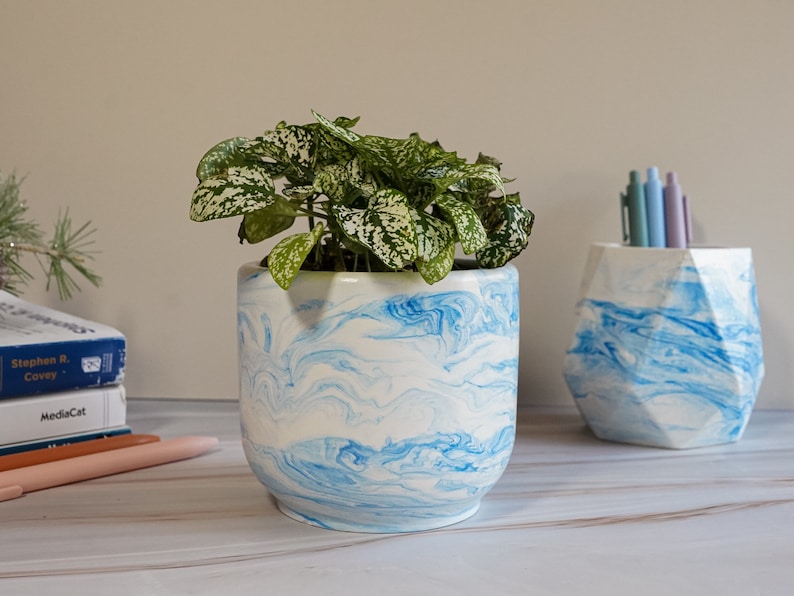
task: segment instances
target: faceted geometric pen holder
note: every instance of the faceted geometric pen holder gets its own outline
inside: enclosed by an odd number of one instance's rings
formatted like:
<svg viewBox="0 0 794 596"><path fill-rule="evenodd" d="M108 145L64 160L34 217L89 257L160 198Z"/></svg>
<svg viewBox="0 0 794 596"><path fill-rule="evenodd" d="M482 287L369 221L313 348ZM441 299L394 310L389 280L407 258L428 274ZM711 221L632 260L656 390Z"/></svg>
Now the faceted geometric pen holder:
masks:
<svg viewBox="0 0 794 596"><path fill-rule="evenodd" d="M741 248L701 248L679 249L640 248L598 243L591 247L582 284L582 297L577 306L578 320L572 343L565 357L563 374L579 411L595 435L605 440L676 449L705 446L738 441L747 425L765 372L751 249Z"/></svg>

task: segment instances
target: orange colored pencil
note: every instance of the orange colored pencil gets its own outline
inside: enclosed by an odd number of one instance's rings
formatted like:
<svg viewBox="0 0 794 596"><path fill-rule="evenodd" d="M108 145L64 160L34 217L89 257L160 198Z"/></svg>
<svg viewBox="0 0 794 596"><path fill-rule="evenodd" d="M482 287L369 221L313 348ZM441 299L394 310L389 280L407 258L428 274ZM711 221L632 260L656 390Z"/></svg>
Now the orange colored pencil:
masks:
<svg viewBox="0 0 794 596"><path fill-rule="evenodd" d="M96 439L47 448L36 449L19 453L0 456L0 471L4 471L34 465L67 459L84 455L159 441L159 437L155 435L143 434L126 434Z"/></svg>

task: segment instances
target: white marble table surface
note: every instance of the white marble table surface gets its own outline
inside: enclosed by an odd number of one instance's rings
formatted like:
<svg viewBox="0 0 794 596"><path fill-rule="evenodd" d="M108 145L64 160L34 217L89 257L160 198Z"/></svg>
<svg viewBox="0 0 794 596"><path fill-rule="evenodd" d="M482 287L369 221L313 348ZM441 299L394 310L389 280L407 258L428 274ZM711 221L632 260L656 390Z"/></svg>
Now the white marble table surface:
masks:
<svg viewBox="0 0 794 596"><path fill-rule="evenodd" d="M169 438L186 434L210 434L221 438L221 448L199 458L38 492L0 504L0 595L54 595L269 594L466 595L470 594L707 595L786 595L794 593L794 412L756 411L743 439L736 444L685 451L671 451L602 442L590 436L574 408L523 409L513 459L500 483L487 495L478 515L460 524L422 534L380 535L333 532L298 523L281 514L247 467L239 441L236 403L130 400L129 420L134 430Z"/></svg>

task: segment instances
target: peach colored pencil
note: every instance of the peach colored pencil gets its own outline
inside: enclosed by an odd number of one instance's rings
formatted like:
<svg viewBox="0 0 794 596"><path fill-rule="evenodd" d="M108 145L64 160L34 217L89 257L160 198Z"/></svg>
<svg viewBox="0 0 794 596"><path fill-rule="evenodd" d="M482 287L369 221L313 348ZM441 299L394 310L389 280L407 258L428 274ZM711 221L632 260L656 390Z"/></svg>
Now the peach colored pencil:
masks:
<svg viewBox="0 0 794 596"><path fill-rule="evenodd" d="M212 449L218 445L218 438L203 436L187 436L179 438L143 444L51 462L0 472L0 500L7 500L19 496L19 488L24 493L157 465L195 457Z"/></svg>
<svg viewBox="0 0 794 596"><path fill-rule="evenodd" d="M159 436L146 434L127 434L90 440L47 448L42 448L8 455L0 456L0 471L2 471L59 460L146 443L160 441Z"/></svg>
<svg viewBox="0 0 794 596"><path fill-rule="evenodd" d="M22 487L16 485L11 486L0 487L0 501L10 500L18 497L22 495L23 491Z"/></svg>

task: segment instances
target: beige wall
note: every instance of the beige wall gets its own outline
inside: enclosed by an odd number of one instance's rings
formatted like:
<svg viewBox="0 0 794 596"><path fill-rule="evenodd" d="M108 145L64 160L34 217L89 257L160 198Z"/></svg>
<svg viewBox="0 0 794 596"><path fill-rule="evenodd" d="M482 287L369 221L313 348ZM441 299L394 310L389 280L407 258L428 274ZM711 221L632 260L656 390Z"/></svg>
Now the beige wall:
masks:
<svg viewBox="0 0 794 596"><path fill-rule="evenodd" d="M617 197L631 169L676 169L693 202L697 242L753 247L768 369L758 406L793 409L794 319L789 276L794 247L791 161L794 156L794 3L789 0L726 1L704 0L492 0L488 2L415 0L313 2L253 0L196 1L0 0L0 168L28 175L22 190L34 214L49 222L65 204L77 219L90 218L99 226L101 290L89 289L63 308L118 326L129 338L128 389L131 396L230 398L236 395L234 283L237 264L263 256L263 248L236 244L236 222L191 223L187 216L197 159L215 142L234 135L253 136L283 120L308 122L311 107L327 115L361 116L360 131L397 136L416 131L472 158L479 150L498 156L538 219L529 250L516 261L522 275L522 400L528 403L572 404L561 377L561 363L574 327L573 311L588 245L594 241L620 241ZM25 296L58 305L35 283Z"/></svg>

